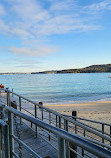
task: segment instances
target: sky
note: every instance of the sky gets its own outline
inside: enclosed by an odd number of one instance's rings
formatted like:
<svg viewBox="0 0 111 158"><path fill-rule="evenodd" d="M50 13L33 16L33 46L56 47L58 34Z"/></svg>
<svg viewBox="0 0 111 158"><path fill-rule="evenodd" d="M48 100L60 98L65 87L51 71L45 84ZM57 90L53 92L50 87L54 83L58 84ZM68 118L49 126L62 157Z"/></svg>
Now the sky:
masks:
<svg viewBox="0 0 111 158"><path fill-rule="evenodd" d="M111 0L0 0L0 64L0 73L13 72L36 72L50 70L56 70L67 69L80 68L92 65L99 64L111 64Z"/></svg>

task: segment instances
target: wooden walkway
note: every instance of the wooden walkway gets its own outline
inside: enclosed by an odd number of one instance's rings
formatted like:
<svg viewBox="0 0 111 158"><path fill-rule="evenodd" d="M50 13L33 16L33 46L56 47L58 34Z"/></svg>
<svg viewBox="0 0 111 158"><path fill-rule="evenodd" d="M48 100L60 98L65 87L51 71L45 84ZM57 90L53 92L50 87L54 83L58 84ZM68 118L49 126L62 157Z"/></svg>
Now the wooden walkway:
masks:
<svg viewBox="0 0 111 158"><path fill-rule="evenodd" d="M49 141L48 142L48 137L45 132L40 129L38 129L38 135L36 139L36 135L34 131L33 130L35 126L35 125L32 126L32 130L29 126L30 126L30 122L23 120L21 125L20 126L20 122L19 118L16 118L16 121L14 121L14 133L18 138L16 127L16 123L17 125L19 130L20 138L23 142L24 143L34 151L40 156L43 158L55 158L59 157L56 155L58 155L57 150L48 143ZM22 158L35 158L35 156L31 154L32 153L28 151L22 146L21 150ZM14 143L15 149L14 149L18 156L19 154L19 146L17 142L15 141ZM57 148L57 142L51 139L50 142L51 144ZM2 103L6 102L6 98L4 95L3 99L0 95L0 102ZM41 135L45 136L47 141L44 140L41 136ZM16 100L15 99L15 98L13 99L13 98L12 96L12 100Z"/></svg>
<svg viewBox="0 0 111 158"><path fill-rule="evenodd" d="M57 151L50 145L40 137L40 136L39 134L37 139L35 136L35 132L32 131L29 127L24 124L23 124L20 126L20 128L21 126L20 131L21 140L34 151L42 157L44 158L48 156L51 158L57 158ZM28 151L22 147L21 154L22 152L22 157L25 158L32 158L32 157L34 158L34 155L30 154L30 152L26 152ZM17 142L15 145L15 152L18 153L19 153L19 149L18 144ZM15 129L15 133L16 135L16 131Z"/></svg>

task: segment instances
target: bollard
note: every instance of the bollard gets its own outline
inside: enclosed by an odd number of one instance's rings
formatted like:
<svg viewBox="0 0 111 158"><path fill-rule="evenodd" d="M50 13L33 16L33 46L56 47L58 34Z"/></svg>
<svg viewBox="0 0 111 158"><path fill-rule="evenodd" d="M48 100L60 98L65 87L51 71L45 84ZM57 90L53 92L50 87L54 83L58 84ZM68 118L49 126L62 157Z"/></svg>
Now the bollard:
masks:
<svg viewBox="0 0 111 158"><path fill-rule="evenodd" d="M72 111L72 116L76 116L75 117L77 116L77 111ZM76 122L76 118L71 117L75 120Z"/></svg>
<svg viewBox="0 0 111 158"><path fill-rule="evenodd" d="M39 102L40 105L43 106L43 102Z"/></svg>
<svg viewBox="0 0 111 158"><path fill-rule="evenodd" d="M43 121L43 109L44 108L38 107L41 108L41 114L42 116L41 115ZM39 102L39 104L43 107L43 102Z"/></svg>
<svg viewBox="0 0 111 158"><path fill-rule="evenodd" d="M77 158L77 154L71 151L70 152L70 158ZM70 147L76 152L77 152L77 146L75 144L75 146L70 143ZM72 116L76 116L75 117L77 116L77 111L72 111ZM77 135L77 126L75 124L75 132ZM76 122L76 118L71 117L75 120Z"/></svg>
<svg viewBox="0 0 111 158"><path fill-rule="evenodd" d="M16 101L11 101L11 107L14 107L12 108L17 109L17 105Z"/></svg>
<svg viewBox="0 0 111 158"><path fill-rule="evenodd" d="M72 118L76 121L76 118L73 118L77 116L77 111L72 111ZM77 126L75 125L75 134L77 134ZM73 117L73 116L75 116Z"/></svg>

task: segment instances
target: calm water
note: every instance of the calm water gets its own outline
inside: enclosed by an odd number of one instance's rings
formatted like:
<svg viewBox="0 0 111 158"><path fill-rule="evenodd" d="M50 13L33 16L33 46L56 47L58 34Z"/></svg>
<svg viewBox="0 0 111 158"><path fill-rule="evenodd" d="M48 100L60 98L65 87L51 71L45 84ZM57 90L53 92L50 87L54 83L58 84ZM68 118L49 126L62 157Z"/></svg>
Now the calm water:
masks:
<svg viewBox="0 0 111 158"><path fill-rule="evenodd" d="M10 88L10 90L13 88L15 92L28 98L34 101L42 101L45 103L70 103L83 102L97 100L110 100L111 98L111 78L109 78L110 73L85 73L83 74L33 74L9 75L0 75L0 83L4 84L5 86Z"/></svg>

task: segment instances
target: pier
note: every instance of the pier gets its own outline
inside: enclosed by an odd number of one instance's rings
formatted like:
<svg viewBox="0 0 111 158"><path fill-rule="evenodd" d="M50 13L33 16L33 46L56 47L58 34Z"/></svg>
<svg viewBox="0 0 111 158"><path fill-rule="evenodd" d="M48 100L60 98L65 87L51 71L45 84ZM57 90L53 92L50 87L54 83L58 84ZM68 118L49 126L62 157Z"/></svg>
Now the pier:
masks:
<svg viewBox="0 0 111 158"><path fill-rule="evenodd" d="M37 103L17 94L12 91L1 89L0 104L0 150L1 158L10 158L14 157L21 158L62 158L81 158L86 157L95 158L99 157L104 158L111 158L111 124L109 124L97 121L85 119L86 118L80 118L76 116L71 116L63 115L59 113L44 106L42 102Z"/></svg>

